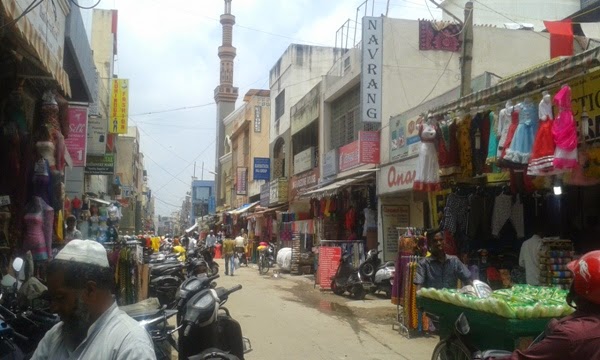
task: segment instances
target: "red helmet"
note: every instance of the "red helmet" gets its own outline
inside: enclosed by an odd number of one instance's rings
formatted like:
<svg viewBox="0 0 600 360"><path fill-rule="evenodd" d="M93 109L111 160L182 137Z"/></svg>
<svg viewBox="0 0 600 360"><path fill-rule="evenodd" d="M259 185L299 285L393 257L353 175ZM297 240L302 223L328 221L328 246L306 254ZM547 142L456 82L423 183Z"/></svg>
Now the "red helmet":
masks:
<svg viewBox="0 0 600 360"><path fill-rule="evenodd" d="M268 243L266 242L261 242L260 241L259 246L268 246Z"/></svg>
<svg viewBox="0 0 600 360"><path fill-rule="evenodd" d="M567 266L574 274L574 278L573 282L575 293L587 300L596 304L600 304L600 250L588 252L579 259L570 262Z"/></svg>

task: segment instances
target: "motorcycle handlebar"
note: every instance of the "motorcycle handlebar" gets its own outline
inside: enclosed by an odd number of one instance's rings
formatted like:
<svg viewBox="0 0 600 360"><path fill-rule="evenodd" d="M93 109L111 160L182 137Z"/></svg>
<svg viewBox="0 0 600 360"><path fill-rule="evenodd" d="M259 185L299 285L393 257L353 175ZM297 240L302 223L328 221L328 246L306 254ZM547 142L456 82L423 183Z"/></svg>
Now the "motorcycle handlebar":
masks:
<svg viewBox="0 0 600 360"><path fill-rule="evenodd" d="M234 292L238 291L242 289L242 285L240 284L237 285L229 289L225 290L225 292L220 296L220 300L224 300L228 298L228 296Z"/></svg>

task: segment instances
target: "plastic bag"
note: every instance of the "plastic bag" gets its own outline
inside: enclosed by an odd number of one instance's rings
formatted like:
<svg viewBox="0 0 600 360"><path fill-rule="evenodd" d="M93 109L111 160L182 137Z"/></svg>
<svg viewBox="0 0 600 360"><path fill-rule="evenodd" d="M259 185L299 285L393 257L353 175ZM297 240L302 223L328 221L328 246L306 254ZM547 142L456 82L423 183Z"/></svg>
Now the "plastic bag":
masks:
<svg viewBox="0 0 600 360"><path fill-rule="evenodd" d="M235 269L239 269L240 267L240 262L237 256L236 258L235 256L234 261L234 265Z"/></svg>

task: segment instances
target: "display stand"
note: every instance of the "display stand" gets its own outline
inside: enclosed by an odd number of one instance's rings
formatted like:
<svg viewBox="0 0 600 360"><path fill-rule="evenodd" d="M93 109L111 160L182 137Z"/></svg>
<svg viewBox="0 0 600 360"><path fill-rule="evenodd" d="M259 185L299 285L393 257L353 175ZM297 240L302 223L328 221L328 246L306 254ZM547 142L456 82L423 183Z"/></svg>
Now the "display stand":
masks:
<svg viewBox="0 0 600 360"><path fill-rule="evenodd" d="M558 287L565 289L569 289L572 279L572 273L568 270L566 266L574 257L574 249L571 240L548 239L543 239L539 254L540 264L540 285Z"/></svg>
<svg viewBox="0 0 600 360"><path fill-rule="evenodd" d="M401 300L397 305L397 311L396 322L392 324L392 329L397 331L406 338L410 338L412 334L420 328L422 329L422 316L419 315L416 304L416 287L414 284L414 280L417 265L421 257L417 256L401 256L401 261L407 261L406 267L401 275L403 280L402 285L403 290Z"/></svg>

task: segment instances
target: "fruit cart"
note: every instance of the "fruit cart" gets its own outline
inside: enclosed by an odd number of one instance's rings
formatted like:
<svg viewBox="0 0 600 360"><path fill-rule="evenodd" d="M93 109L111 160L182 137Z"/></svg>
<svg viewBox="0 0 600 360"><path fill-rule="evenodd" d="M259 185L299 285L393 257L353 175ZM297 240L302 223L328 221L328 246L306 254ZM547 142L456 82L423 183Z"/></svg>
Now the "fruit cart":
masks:
<svg viewBox="0 0 600 360"><path fill-rule="evenodd" d="M516 349L525 349L538 335L544 331L548 323L553 318L533 318L527 319L507 318L494 314L452 304L424 297L417 296L417 305L420 309L439 318L439 332L441 340L452 334L455 322L461 313L465 314L471 326L470 339L475 347L482 350L489 349L494 349L512 351Z"/></svg>

